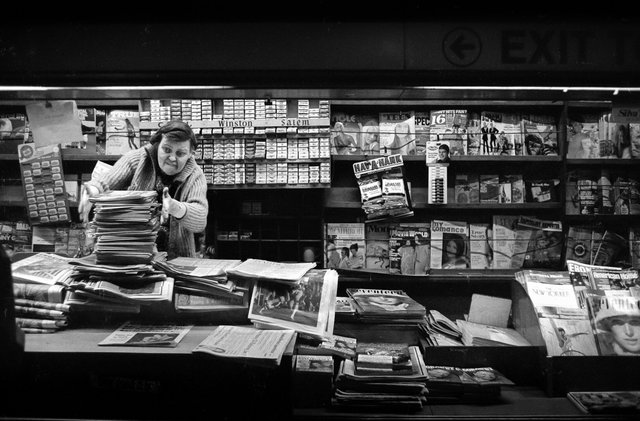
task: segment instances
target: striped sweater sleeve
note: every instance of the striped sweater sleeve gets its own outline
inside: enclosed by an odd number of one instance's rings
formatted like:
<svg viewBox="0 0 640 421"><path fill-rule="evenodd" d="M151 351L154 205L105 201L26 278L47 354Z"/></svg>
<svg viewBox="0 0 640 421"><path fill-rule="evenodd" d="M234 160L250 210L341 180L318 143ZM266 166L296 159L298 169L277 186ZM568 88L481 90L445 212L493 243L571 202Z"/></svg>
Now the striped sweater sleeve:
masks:
<svg viewBox="0 0 640 421"><path fill-rule="evenodd" d="M202 171L199 167L185 184L185 189L182 195L182 201L186 206L186 213L179 221L180 225L184 228L192 232L197 233L204 231L206 227L209 207L207 197L207 186L206 179Z"/></svg>
<svg viewBox="0 0 640 421"><path fill-rule="evenodd" d="M87 183L98 188L100 193L111 190L127 190L131 183L133 176L141 158L146 153L143 148L130 151L117 160L112 169L99 179L92 179Z"/></svg>

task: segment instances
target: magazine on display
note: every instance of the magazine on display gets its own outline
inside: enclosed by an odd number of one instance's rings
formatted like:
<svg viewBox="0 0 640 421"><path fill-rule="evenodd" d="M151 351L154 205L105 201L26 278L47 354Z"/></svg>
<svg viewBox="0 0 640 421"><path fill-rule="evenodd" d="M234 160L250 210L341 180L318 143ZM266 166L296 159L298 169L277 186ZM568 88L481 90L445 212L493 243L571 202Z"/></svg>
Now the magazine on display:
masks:
<svg viewBox="0 0 640 421"><path fill-rule="evenodd" d="M333 334L333 327L335 319L335 308L338 278L337 271L330 269L312 269L300 281L292 285L274 282L258 281L253 289L248 317L255 325L266 328L292 329L318 339L323 339Z"/></svg>
<svg viewBox="0 0 640 421"><path fill-rule="evenodd" d="M425 275L429 273L431 248L430 239L430 223L402 223L392 226L390 230L388 245L389 251L389 272L392 273L406 275Z"/></svg>
<svg viewBox="0 0 640 421"><path fill-rule="evenodd" d="M466 109L446 109L442 110L432 110L430 113L431 124L430 125L430 140L427 144L427 155L434 150L433 145L438 143L447 145L450 157L461 156L467 154L467 134L466 136L467 127L468 113ZM435 162L433 155L426 157L426 163Z"/></svg>
<svg viewBox="0 0 640 421"><path fill-rule="evenodd" d="M331 114L331 122L332 126L331 135L331 154L336 155L376 155L380 154L379 126L377 115L373 115L333 111Z"/></svg>
<svg viewBox="0 0 640 421"><path fill-rule="evenodd" d="M413 111L405 112L383 112L379 113L380 147L380 153L384 155L416 155L415 115Z"/></svg>
<svg viewBox="0 0 640 421"><path fill-rule="evenodd" d="M607 296L595 294L589 294L586 298L589 316L595 328L598 350L600 355L640 356L640 345L638 340L640 319L640 299L632 296Z"/></svg>
<svg viewBox="0 0 640 421"><path fill-rule="evenodd" d="M523 155L522 144L522 131L519 116L515 114L491 111L482 111L481 114L481 155Z"/></svg>
<svg viewBox="0 0 640 421"><path fill-rule="evenodd" d="M347 295L354 300L358 316L363 320L371 319L376 320L382 319L391 320L397 319L402 320L422 320L426 313L426 308L408 295L405 291L401 290L358 288L346 288Z"/></svg>
<svg viewBox="0 0 640 421"><path fill-rule="evenodd" d="M579 319L570 319L546 317L539 317L539 324L542 335L545 342L548 356L597 356L598 352L594 335L589 318Z"/></svg>
<svg viewBox="0 0 640 421"><path fill-rule="evenodd" d="M365 225L365 244L366 248L365 263L365 268L378 270L388 271L390 264L389 242L390 232L392 228L391 224L385 223L377 223L373 222Z"/></svg>
<svg viewBox="0 0 640 421"><path fill-rule="evenodd" d="M325 235L324 239L325 259L325 268L334 269L363 269L365 266L366 241L365 243L365 223L348 223L325 223Z"/></svg>
<svg viewBox="0 0 640 421"><path fill-rule="evenodd" d="M455 221L433 220L431 223L431 269L464 269L470 267L469 254L469 227L467 222L463 221Z"/></svg>

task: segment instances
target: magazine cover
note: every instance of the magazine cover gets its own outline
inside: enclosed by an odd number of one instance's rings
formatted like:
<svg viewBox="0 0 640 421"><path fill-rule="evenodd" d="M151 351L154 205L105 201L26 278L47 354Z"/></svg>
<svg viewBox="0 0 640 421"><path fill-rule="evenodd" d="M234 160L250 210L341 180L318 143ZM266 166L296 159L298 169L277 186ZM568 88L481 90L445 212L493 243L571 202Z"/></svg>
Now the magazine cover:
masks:
<svg viewBox="0 0 640 421"><path fill-rule="evenodd" d="M464 269L470 267L469 254L469 230L468 223L464 221L455 221L433 220L431 224L431 269Z"/></svg>
<svg viewBox="0 0 640 421"><path fill-rule="evenodd" d="M450 162L451 158L451 140L438 140L436 141L430 140L426 145L425 153L426 157L426 163L446 163Z"/></svg>
<svg viewBox="0 0 640 421"><path fill-rule="evenodd" d="M480 203L499 203L500 195L500 191L499 174L481 174L479 182Z"/></svg>
<svg viewBox="0 0 640 421"><path fill-rule="evenodd" d="M492 267L492 261L493 259L491 245L491 228L490 224L478 223L470 223L469 228L470 269L488 269Z"/></svg>
<svg viewBox="0 0 640 421"><path fill-rule="evenodd" d="M632 226L629 230L629 242L630 258L631 266L635 268L640 268L640 226Z"/></svg>
<svg viewBox="0 0 640 421"><path fill-rule="evenodd" d="M480 203L480 190L479 175L475 173L471 173L467 174L457 173L455 177L454 191L455 203L465 204L468 203L475 204Z"/></svg>
<svg viewBox="0 0 640 421"><path fill-rule="evenodd" d="M629 296L612 296L588 295L587 300L590 318L596 330L596 337L599 355L640 356L640 303L638 298Z"/></svg>
<svg viewBox="0 0 640 421"><path fill-rule="evenodd" d="M542 335L546 345L548 356L598 356L595 338L589 319L578 320L557 318L550 318L540 317L539 322Z"/></svg>
<svg viewBox="0 0 640 421"><path fill-rule="evenodd" d="M556 122L554 117L549 115L522 115L522 129L524 137L524 155L537 156L535 155L558 156L558 131Z"/></svg>
<svg viewBox="0 0 640 421"><path fill-rule="evenodd" d="M336 155L375 155L380 154L379 128L378 115L373 115L335 111L331 115L331 154Z"/></svg>
<svg viewBox="0 0 640 421"><path fill-rule="evenodd" d="M347 295L355 301L357 311L359 315L378 315L389 316L393 318L398 318L410 316L415 316L420 317L426 315L426 310L424 306L416 301L408 295L405 291L397 289L379 289L357 288L346 288Z"/></svg>
<svg viewBox="0 0 640 421"><path fill-rule="evenodd" d="M522 155L522 136L519 116L515 114L491 111L481 111L481 155Z"/></svg>
<svg viewBox="0 0 640 421"><path fill-rule="evenodd" d="M565 261L571 260L587 264L591 264L591 243L592 231L590 227L582 226L570 226L567 234L565 252Z"/></svg>
<svg viewBox="0 0 640 421"><path fill-rule="evenodd" d="M451 157L459 156L467 154L467 129L468 113L466 109L445 109L443 110L434 110L430 112L431 121L430 130L430 142L448 142Z"/></svg>
<svg viewBox="0 0 640 421"><path fill-rule="evenodd" d="M389 272L397 274L408 275L423 275L427 274L430 268L430 224L428 223L413 223L399 224L391 227L389 238Z"/></svg>
<svg viewBox="0 0 640 421"><path fill-rule="evenodd" d="M426 146L430 136L430 124L431 120L429 111L415 111L415 128L416 150L416 155L426 155Z"/></svg>
<svg viewBox="0 0 640 421"><path fill-rule="evenodd" d="M416 139L415 116L414 111L400 111L396 112L383 112L379 113L380 145L380 153L386 155L416 155Z"/></svg>
<svg viewBox="0 0 640 421"><path fill-rule="evenodd" d="M324 242L325 258L325 268L334 269L361 269L365 267L365 255L366 251L365 234L365 223L325 223L325 238Z"/></svg>
<svg viewBox="0 0 640 421"><path fill-rule="evenodd" d="M290 285L268 281L257 281L252 293L248 317L251 322L279 328L292 329L302 333L306 333L315 338L321 339L333 333L333 325L335 318L335 309L338 275L336 271L331 269L312 269L297 283Z"/></svg>
<svg viewBox="0 0 640 421"><path fill-rule="evenodd" d="M408 217L414 214L409 194L409 189L404 174L404 163L401 155L392 155L354 163L353 169L360 192L363 212L365 212L368 222L380 221L390 218Z"/></svg>
<svg viewBox="0 0 640 421"><path fill-rule="evenodd" d="M629 123L630 141L630 148L631 158L636 159L640 159L640 123Z"/></svg>
<svg viewBox="0 0 640 421"><path fill-rule="evenodd" d="M519 215L493 215L492 228L493 234L492 239L493 261L493 269L507 269L512 268L512 259L515 248L517 225L519 219Z"/></svg>
<svg viewBox="0 0 640 421"><path fill-rule="evenodd" d="M546 220L525 216L521 216L518 225L518 231L523 230L530 230L531 232L524 257L523 268L553 268L558 269L563 265L562 258L564 239L562 221Z"/></svg>
<svg viewBox="0 0 640 421"><path fill-rule="evenodd" d="M483 137L481 122L481 118L480 113L470 112L468 113L467 132L467 155L471 155L476 156L482 154L482 135Z"/></svg>
<svg viewBox="0 0 640 421"><path fill-rule="evenodd" d="M365 243L366 247L365 266L366 269L372 269L389 270L389 243L391 224L387 223L377 223L373 222L365 225Z"/></svg>
<svg viewBox="0 0 640 421"><path fill-rule="evenodd" d="M131 150L140 148L139 112L132 110L112 110L107 113L105 130L106 134L106 141L105 146L107 155L122 155Z"/></svg>
<svg viewBox="0 0 640 421"><path fill-rule="evenodd" d="M600 139L599 128L599 124L600 116L591 114L574 114L569 116L567 127L567 148L566 159L587 159L600 158L599 139Z"/></svg>
<svg viewBox="0 0 640 421"><path fill-rule="evenodd" d="M510 188L511 203L524 203L525 199L525 183L522 174L506 174L501 176L500 174L501 184L508 184Z"/></svg>

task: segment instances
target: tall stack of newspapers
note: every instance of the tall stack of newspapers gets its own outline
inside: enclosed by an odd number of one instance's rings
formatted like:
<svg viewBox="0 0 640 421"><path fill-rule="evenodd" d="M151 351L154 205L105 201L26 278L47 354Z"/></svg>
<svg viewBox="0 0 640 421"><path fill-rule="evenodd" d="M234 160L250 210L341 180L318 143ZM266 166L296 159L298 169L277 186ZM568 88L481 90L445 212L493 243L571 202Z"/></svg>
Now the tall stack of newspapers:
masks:
<svg viewBox="0 0 640 421"><path fill-rule="evenodd" d="M160 209L156 191L129 191L115 190L100 194L89 199L95 206L93 218L88 227L95 239L93 254L81 258L71 259L70 263L74 269L72 274L64 283L69 292L65 301L75 312L82 311L105 313L137 313L165 308L172 303L174 279L152 266L156 240L160 227Z"/></svg>
<svg viewBox="0 0 640 421"><path fill-rule="evenodd" d="M117 190L107 192L91 198L91 202L95 205L94 216L90 226L95 236L94 252L97 264L150 264L154 255L154 247L160 226L160 212L156 191L121 191Z"/></svg>

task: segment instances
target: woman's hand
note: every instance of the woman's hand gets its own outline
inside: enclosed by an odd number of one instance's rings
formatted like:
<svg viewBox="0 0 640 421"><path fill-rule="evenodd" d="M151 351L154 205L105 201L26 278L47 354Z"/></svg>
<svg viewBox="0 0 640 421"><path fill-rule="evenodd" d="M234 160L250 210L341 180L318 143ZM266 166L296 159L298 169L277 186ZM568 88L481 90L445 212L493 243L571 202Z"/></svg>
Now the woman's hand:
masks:
<svg viewBox="0 0 640 421"><path fill-rule="evenodd" d="M165 187L163 191L162 219L163 224L168 218L170 214L171 215L179 219L185 215L186 211L186 206L182 203L174 199L170 196L168 187Z"/></svg>
<svg viewBox="0 0 640 421"><path fill-rule="evenodd" d="M78 211L81 222L88 222L89 216L92 206L90 199L91 197L96 196L99 192L98 188L94 186L83 184L82 187L81 197L78 206Z"/></svg>

